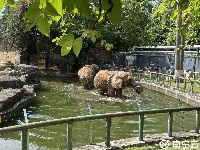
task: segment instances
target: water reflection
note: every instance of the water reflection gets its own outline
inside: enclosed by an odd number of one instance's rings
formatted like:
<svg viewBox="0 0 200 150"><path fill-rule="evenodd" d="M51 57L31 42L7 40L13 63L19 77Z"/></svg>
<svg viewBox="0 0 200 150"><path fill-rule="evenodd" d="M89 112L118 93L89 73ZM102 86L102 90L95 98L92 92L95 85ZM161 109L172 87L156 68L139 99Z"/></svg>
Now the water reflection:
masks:
<svg viewBox="0 0 200 150"><path fill-rule="evenodd" d="M54 80L54 82L43 82L43 87L37 94L37 98L34 104L31 105L27 110L29 122L36 122L48 120L93 114L98 114L127 111L167 108L187 107L188 105L179 101L157 92L146 89L139 95L135 94L134 91L128 88L123 91L124 95L123 99L115 98L108 98L105 96L98 95L95 91L89 91L82 88L78 82L71 81L59 82ZM30 129L30 142L35 149L44 149L42 148L51 149L65 149L67 139L66 135L67 129L66 123L62 125L59 125L34 129ZM73 146L79 146L91 143L91 133L92 135L92 143L102 142L105 141L106 130L105 128L106 124L105 120L94 120L96 121L77 122L73 124ZM122 138L129 138L134 136L138 136L138 116L130 116L132 117L118 118L112 118L111 135L111 140L114 140ZM167 124L168 114L153 114L151 115L145 115L145 119L144 134L150 134L167 132ZM182 131L184 125L184 130L192 130L195 126L194 122L195 118L194 112L185 112L183 117L183 113L174 113L174 122L173 131ZM10 121L2 125L0 127L15 125L25 121L23 111ZM20 140L20 132L18 133L13 133L1 135L1 138L7 138L11 140L11 142ZM133 97L130 95L136 95Z"/></svg>

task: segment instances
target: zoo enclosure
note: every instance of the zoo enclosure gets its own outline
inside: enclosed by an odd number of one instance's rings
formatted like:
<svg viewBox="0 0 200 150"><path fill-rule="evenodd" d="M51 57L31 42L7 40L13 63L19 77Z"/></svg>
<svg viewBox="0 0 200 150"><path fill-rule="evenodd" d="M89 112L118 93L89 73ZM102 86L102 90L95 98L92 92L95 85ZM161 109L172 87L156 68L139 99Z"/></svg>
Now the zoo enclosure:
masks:
<svg viewBox="0 0 200 150"><path fill-rule="evenodd" d="M136 47L131 50L133 51L125 52L118 52L112 57L112 61L116 66L120 66L126 67L130 65L131 65L138 68L143 68L149 66L158 62L159 66L160 67L164 68L165 67L169 67L173 62L175 65L175 54L174 50L176 49L176 46L156 46L158 47L150 46L144 46L142 47ZM200 47L200 45L195 45L192 47L187 47L184 52L184 59L183 70L190 70L196 72L200 72L200 58L198 55L197 51Z"/></svg>
<svg viewBox="0 0 200 150"><path fill-rule="evenodd" d="M20 125L12 126L10 127L0 128L0 133L7 133L17 131L21 131L22 135L22 150L27 150L29 146L29 129L41 127L54 125L63 124L67 123L67 144L66 149L68 150L72 150L72 126L74 122L94 120L101 119L106 119L106 138L105 145L108 147L112 146L110 145L111 121L112 118L130 116L138 115L139 117L139 141L143 141L143 134L144 122L145 118L144 115L151 114L164 113L168 113L168 136L170 137L172 136L173 118L173 113L183 111L196 111L195 130L195 132L199 134L200 116L200 107L189 107L187 108L181 108L161 109L146 110L138 111L131 111L125 112L109 113L103 114L91 115L72 117L66 118L53 120L38 122Z"/></svg>

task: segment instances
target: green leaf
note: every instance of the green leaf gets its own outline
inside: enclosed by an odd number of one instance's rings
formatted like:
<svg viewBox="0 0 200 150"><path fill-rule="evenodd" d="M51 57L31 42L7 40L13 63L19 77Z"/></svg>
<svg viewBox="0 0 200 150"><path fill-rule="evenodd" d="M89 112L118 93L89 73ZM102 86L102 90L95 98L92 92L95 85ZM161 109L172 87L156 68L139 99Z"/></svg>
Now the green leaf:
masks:
<svg viewBox="0 0 200 150"><path fill-rule="evenodd" d="M44 35L48 37L50 36L50 26L52 22L48 16L46 15L40 15L42 16L38 19L37 23L37 27L40 32Z"/></svg>
<svg viewBox="0 0 200 150"><path fill-rule="evenodd" d="M122 5L120 0L112 0L113 4L114 4L111 12L112 13L108 13L109 20L116 26L120 21L121 20L122 6Z"/></svg>
<svg viewBox="0 0 200 150"><path fill-rule="evenodd" d="M72 44L74 40L74 35L70 33L70 34L65 35L63 36L61 42L60 40L60 45L63 46L68 46L66 47L72 46Z"/></svg>
<svg viewBox="0 0 200 150"><path fill-rule="evenodd" d="M82 47L82 38L78 38L74 41L73 46L73 50L74 54L78 57L79 54Z"/></svg>
<svg viewBox="0 0 200 150"><path fill-rule="evenodd" d="M97 38L93 35L91 38L92 42L95 43L96 39Z"/></svg>
<svg viewBox="0 0 200 150"><path fill-rule="evenodd" d="M81 36L82 38L83 36L83 38L87 36L87 31L84 31Z"/></svg>
<svg viewBox="0 0 200 150"><path fill-rule="evenodd" d="M39 8L41 9L46 7L47 6L46 1L47 0L39 0Z"/></svg>
<svg viewBox="0 0 200 150"><path fill-rule="evenodd" d="M101 46L103 46L106 42L106 40L101 40Z"/></svg>
<svg viewBox="0 0 200 150"><path fill-rule="evenodd" d="M56 16L51 18L53 19L53 20L57 22L61 19L61 16Z"/></svg>
<svg viewBox="0 0 200 150"><path fill-rule="evenodd" d="M63 0L63 8L65 8L68 13L72 12L72 11L74 8L75 2L77 1L73 0Z"/></svg>
<svg viewBox="0 0 200 150"><path fill-rule="evenodd" d="M7 4L11 5L15 5L15 4L14 0L7 0Z"/></svg>
<svg viewBox="0 0 200 150"><path fill-rule="evenodd" d="M26 32L30 30L35 24L35 22L32 23L26 27L23 31Z"/></svg>
<svg viewBox="0 0 200 150"><path fill-rule="evenodd" d="M110 5L108 0L102 0L102 4L104 9L107 10L112 6Z"/></svg>
<svg viewBox="0 0 200 150"><path fill-rule="evenodd" d="M174 17L175 19L178 15L178 10L176 8L175 12L174 10L171 16L170 15L170 20L174 20Z"/></svg>
<svg viewBox="0 0 200 150"><path fill-rule="evenodd" d="M25 17L25 19L27 19L31 22L37 22L37 21L41 14L42 10L40 8L39 10L39 5L38 4L34 4L29 7Z"/></svg>
<svg viewBox="0 0 200 150"><path fill-rule="evenodd" d="M58 14L62 16L63 15L62 4L62 0L51 0L50 2L54 8L55 8L58 13ZM63 0L66 1L68 0Z"/></svg>
<svg viewBox="0 0 200 150"><path fill-rule="evenodd" d="M108 51L113 48L113 44L106 43L105 46L105 47Z"/></svg>
<svg viewBox="0 0 200 150"><path fill-rule="evenodd" d="M1 11L6 3L6 0L0 0L0 11Z"/></svg>
<svg viewBox="0 0 200 150"><path fill-rule="evenodd" d="M68 54L70 52L71 48L71 47L62 46L61 49L61 55L64 56Z"/></svg>
<svg viewBox="0 0 200 150"><path fill-rule="evenodd" d="M47 5L45 9L44 8L44 12L46 15L55 16L59 16L58 12L56 10L52 5L51 3L47 2Z"/></svg>
<svg viewBox="0 0 200 150"><path fill-rule="evenodd" d="M79 9L75 8L71 11L75 14L78 14L78 10Z"/></svg>
<svg viewBox="0 0 200 150"><path fill-rule="evenodd" d="M105 15L101 15L99 19L98 18L98 22L101 22L103 20L104 16Z"/></svg>
<svg viewBox="0 0 200 150"><path fill-rule="evenodd" d="M88 30L87 33L87 38L91 38L93 35L93 31L92 30Z"/></svg>
<svg viewBox="0 0 200 150"><path fill-rule="evenodd" d="M89 18L91 13L91 9L89 7L89 1L85 0L76 0L76 6L80 14L88 18Z"/></svg>

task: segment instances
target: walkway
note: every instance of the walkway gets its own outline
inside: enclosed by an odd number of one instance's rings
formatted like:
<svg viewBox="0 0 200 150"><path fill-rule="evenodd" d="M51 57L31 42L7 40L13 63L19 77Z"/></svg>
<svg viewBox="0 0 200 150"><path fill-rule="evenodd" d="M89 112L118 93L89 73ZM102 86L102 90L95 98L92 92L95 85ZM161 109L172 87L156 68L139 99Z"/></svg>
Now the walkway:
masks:
<svg viewBox="0 0 200 150"><path fill-rule="evenodd" d="M200 134L195 133L195 131L191 131L187 132L175 132L173 133L173 137L168 137L168 134L166 133L158 134L148 135L144 136L144 141L139 141L138 137L129 138L112 141L111 142L111 147L109 148L105 146L105 143L97 143L93 145L87 145L75 148L72 149L74 150L118 150L121 148L125 148L137 146L149 145L157 143L159 143L162 141L167 140L165 141L169 140L172 141L170 140L176 141L176 140L181 142L185 140L188 141L186 140L190 138L197 139L199 136L200 138ZM169 145L172 145L172 142L169 142ZM200 144L199 147L200 149ZM183 139L184 137L184 140Z"/></svg>

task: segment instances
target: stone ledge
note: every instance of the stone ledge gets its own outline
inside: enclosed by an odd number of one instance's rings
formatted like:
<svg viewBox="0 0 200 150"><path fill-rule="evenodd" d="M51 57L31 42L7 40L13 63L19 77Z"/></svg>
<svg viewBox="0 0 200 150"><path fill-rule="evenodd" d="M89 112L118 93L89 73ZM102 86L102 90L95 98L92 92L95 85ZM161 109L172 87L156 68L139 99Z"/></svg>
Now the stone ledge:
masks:
<svg viewBox="0 0 200 150"><path fill-rule="evenodd" d="M177 89L174 87L168 87L164 85L160 84L158 84L150 82L141 81L141 84L146 88L162 93L174 98L179 99L184 102L192 106L200 106L200 96L187 92L182 91Z"/></svg>
<svg viewBox="0 0 200 150"><path fill-rule="evenodd" d="M143 141L139 141L139 138L137 137L123 139L111 141L111 143L110 141L111 147L106 147L105 143L104 142L100 143L98 143L91 145L87 145L75 148L72 149L75 150L118 150L124 148L132 147L137 146L152 145L158 143L162 140L179 140L192 138L196 139L196 138L200 137L200 134L198 134L193 131L183 132L183 131L181 132L174 132L172 137L169 137L167 133L157 134L147 135L145 136Z"/></svg>

